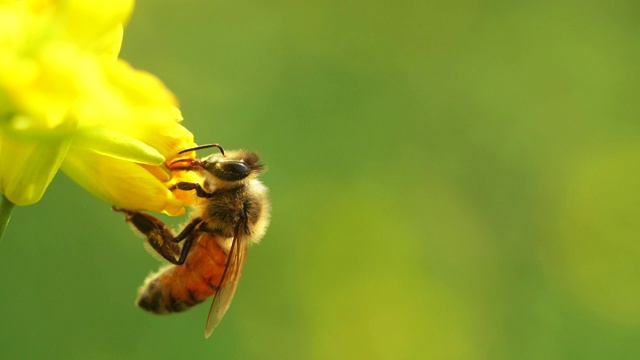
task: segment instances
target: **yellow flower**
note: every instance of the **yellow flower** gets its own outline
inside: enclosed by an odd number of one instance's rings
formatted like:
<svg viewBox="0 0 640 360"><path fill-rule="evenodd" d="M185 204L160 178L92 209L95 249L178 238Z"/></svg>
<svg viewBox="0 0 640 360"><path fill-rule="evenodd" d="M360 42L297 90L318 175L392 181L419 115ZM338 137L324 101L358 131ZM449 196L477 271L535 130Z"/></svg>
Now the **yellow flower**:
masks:
<svg viewBox="0 0 640 360"><path fill-rule="evenodd" d="M34 0L16 1L0 0L0 192L16 205L28 205L39 201L54 176L60 168L88 191L112 205L131 209L160 211L174 215L184 212L183 203L168 190L166 184L172 176L162 164L171 160L179 150L194 146L192 134L178 123L182 118L171 92L153 75L134 69L117 57L122 43L123 27L133 7L133 0L121 0L105 2L88 0Z"/></svg>

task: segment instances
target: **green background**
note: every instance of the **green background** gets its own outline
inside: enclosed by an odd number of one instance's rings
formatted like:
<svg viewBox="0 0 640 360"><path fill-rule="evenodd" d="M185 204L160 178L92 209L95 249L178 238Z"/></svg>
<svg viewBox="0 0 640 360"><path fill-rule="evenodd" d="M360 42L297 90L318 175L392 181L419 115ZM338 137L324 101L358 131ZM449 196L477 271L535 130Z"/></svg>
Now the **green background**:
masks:
<svg viewBox="0 0 640 360"><path fill-rule="evenodd" d="M262 244L253 247L232 307L210 340L203 337L208 304L175 316L152 316L133 306L137 289L147 274L159 265L120 216L59 173L39 204L16 209L0 248L0 358L99 359L636 359L640 354L640 67L640 4L636 1L409 1L139 1L125 35L122 58L159 76L179 98L187 126L201 143L219 142L227 148L246 148L259 152L270 169L262 178L271 190L273 222Z"/></svg>

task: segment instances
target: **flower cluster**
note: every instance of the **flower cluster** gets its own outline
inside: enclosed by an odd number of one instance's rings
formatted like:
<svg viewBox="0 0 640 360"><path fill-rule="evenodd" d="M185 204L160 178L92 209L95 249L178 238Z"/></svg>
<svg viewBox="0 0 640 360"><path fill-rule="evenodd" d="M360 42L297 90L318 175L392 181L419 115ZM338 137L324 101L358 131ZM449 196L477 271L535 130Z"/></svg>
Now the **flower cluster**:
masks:
<svg viewBox="0 0 640 360"><path fill-rule="evenodd" d="M158 211L174 215L184 212L183 203L168 190L166 184L172 177L162 163L170 160L179 150L193 146L193 135L179 123L181 116L172 93L153 75L134 69L118 57L123 35L123 27L133 8L133 0L100 1L84 0L0 0L0 192L14 204L28 205L39 201L59 168L91 193L112 205L129 209Z"/></svg>

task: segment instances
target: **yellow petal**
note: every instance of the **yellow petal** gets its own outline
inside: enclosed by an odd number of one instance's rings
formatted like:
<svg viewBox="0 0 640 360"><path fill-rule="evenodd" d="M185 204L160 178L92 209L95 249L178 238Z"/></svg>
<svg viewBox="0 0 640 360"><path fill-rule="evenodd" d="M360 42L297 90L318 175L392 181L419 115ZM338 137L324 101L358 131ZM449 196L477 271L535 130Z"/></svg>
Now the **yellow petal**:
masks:
<svg viewBox="0 0 640 360"><path fill-rule="evenodd" d="M164 162L165 158L158 151L139 140L125 135L118 132L103 128L96 128L94 129L81 131L76 134L72 146L74 148L84 148L89 151L126 161L154 165L159 165Z"/></svg>
<svg viewBox="0 0 640 360"><path fill-rule="evenodd" d="M58 20L66 38L84 48L96 48L96 44L102 44L110 42L110 38L117 35L113 30L127 22L133 8L134 1L130 0L115 0L105 1L83 0L67 0L60 3L60 18Z"/></svg>
<svg viewBox="0 0 640 360"><path fill-rule="evenodd" d="M143 164L138 164L145 169L161 182L166 183L172 180L172 175L170 171L164 166L151 165Z"/></svg>
<svg viewBox="0 0 640 360"><path fill-rule="evenodd" d="M77 69L78 63L82 57L73 46L60 42L55 42L44 47L37 58L26 59L6 54L0 60L0 64L3 68L0 77L0 87L3 88L16 110L30 120L29 126L19 130L47 131L73 121L67 115L73 101L80 92L77 86Z"/></svg>
<svg viewBox="0 0 640 360"><path fill-rule="evenodd" d="M124 31L123 26L120 25L114 28L104 36L96 41L93 45L92 49L94 53L99 54L103 56L107 59L116 59L121 49L123 39Z"/></svg>
<svg viewBox="0 0 640 360"><path fill-rule="evenodd" d="M0 192L6 196L9 200L18 205L30 205L40 200L57 171L67 151L69 144L69 139L65 138L54 139L46 142L37 141L21 140L8 136L0 130Z"/></svg>
<svg viewBox="0 0 640 360"><path fill-rule="evenodd" d="M170 215L179 215L184 213L183 203L174 196L161 181L143 167L137 164L117 159L80 149L74 149L73 151L69 151L62 165L62 170L75 181L95 196L114 206L135 210L148 210L166 213Z"/></svg>
<svg viewBox="0 0 640 360"><path fill-rule="evenodd" d="M182 118L173 94L153 75L136 70L116 57L121 45L124 25L131 13L133 0L98 2L91 0L34 0L12 1L0 0L0 191L16 204L30 204L39 199L61 164L69 175L96 196L114 205L134 209L160 211L171 214L183 213L183 204L166 187L172 175L162 163L175 157L180 150L193 146L193 135L178 123Z"/></svg>
<svg viewBox="0 0 640 360"><path fill-rule="evenodd" d="M82 86L84 94L93 94L82 98L75 107L76 118L82 119L79 127L102 127L139 140L159 151L164 157L170 157L174 155L180 150L194 145L193 136L188 130L178 123L182 118L181 113L175 105L175 98L159 79L148 73L131 68L126 62L120 61L103 65L107 76L100 79L92 79Z"/></svg>

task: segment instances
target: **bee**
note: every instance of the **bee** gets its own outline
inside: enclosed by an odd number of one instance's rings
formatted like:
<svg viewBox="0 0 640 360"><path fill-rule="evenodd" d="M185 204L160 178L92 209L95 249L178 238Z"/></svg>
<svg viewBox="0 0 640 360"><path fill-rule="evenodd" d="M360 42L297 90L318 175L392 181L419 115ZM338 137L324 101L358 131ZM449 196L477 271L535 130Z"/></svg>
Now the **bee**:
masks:
<svg viewBox="0 0 640 360"><path fill-rule="evenodd" d="M243 269L250 243L258 243L265 233L270 219L270 207L266 188L256 177L265 170L256 153L243 150L225 152L219 144L210 144L182 150L179 154L212 147L218 148L220 152L201 159L178 159L168 166L171 171L195 171L203 182L177 182L169 190L194 191L198 199L192 208L190 220L177 235L160 220L148 214L119 208L113 209L125 214L127 222L144 235L151 248L170 263L146 278L138 293L137 305L145 310L158 314L165 314L184 311L214 295L206 323L205 337L209 337L223 317L230 305Z"/></svg>

